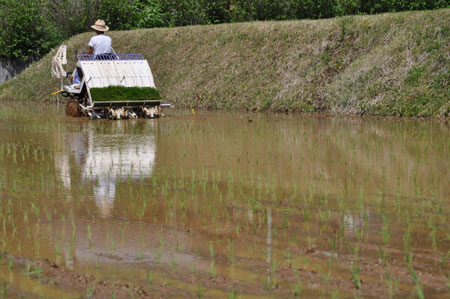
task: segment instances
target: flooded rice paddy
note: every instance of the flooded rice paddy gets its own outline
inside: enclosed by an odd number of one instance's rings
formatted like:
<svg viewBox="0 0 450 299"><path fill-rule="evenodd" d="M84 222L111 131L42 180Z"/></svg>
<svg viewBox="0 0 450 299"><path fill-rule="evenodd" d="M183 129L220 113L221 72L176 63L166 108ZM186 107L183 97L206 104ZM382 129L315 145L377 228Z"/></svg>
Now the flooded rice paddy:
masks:
<svg viewBox="0 0 450 299"><path fill-rule="evenodd" d="M187 112L172 110L159 120L95 121L64 117L62 111L51 107L1 106L0 111L0 295L55 298L66 297L207 297L211 298L294 297L340 298L355 297L413 297L439 298L448 296L450 288L450 136L448 124L436 121L394 120L200 112L194 117Z"/></svg>

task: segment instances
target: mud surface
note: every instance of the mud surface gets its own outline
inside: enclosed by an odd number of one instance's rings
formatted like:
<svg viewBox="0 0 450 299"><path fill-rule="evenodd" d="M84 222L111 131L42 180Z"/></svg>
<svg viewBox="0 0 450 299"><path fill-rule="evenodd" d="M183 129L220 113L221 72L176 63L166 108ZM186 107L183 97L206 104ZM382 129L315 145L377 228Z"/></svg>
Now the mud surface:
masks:
<svg viewBox="0 0 450 299"><path fill-rule="evenodd" d="M31 107L5 104L0 111L0 293L12 297L92 297L96 298L225 297L299 297L336 298L414 297L439 298L448 296L450 288L450 198L449 177L450 161L448 124L434 121L360 119L246 114L223 114L198 111L195 117L184 111L165 111L166 117L158 120L96 121L64 117L64 111L43 106Z"/></svg>
<svg viewBox="0 0 450 299"><path fill-rule="evenodd" d="M68 102L65 109L65 115L69 117L80 117L80 113L77 102L72 100L70 101L68 101Z"/></svg>

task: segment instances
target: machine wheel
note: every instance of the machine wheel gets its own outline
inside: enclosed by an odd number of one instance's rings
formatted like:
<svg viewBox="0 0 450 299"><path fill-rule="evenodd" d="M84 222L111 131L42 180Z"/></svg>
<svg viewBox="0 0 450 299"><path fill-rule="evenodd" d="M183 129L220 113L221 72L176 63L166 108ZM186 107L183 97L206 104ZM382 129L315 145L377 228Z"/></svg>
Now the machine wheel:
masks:
<svg viewBox="0 0 450 299"><path fill-rule="evenodd" d="M66 107L65 112L67 116L74 117L80 117L81 115L79 107L78 102L72 99L70 99L67 104Z"/></svg>

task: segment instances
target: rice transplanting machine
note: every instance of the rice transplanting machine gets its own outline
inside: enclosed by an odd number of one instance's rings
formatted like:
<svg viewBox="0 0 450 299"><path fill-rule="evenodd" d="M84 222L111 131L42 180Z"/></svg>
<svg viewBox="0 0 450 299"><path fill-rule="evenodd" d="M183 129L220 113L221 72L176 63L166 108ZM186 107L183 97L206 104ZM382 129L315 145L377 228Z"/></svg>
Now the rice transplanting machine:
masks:
<svg viewBox="0 0 450 299"><path fill-rule="evenodd" d="M66 115L75 117L84 116L97 119L156 118L162 116L161 107L171 107L171 104L161 104L161 98L159 92L156 88L150 67L146 59L140 54L110 54L92 55L86 54L76 55L77 60L75 70L71 73L66 73L63 66L67 64L66 51L66 45L61 45L52 61L52 76L61 80L61 89L53 94L61 93L65 97L69 98L66 108ZM66 78L68 84L63 83Z"/></svg>

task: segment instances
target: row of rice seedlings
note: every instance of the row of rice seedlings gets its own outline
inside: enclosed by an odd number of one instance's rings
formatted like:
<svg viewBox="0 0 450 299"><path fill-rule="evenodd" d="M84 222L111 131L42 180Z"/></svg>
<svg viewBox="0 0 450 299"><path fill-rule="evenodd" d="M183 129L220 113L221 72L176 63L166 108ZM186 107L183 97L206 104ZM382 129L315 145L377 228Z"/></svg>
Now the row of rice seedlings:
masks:
<svg viewBox="0 0 450 299"><path fill-rule="evenodd" d="M320 212L319 215L323 222L328 222L327 218L325 217L324 219L324 216L321 216ZM38 209L37 210L35 206L33 209L34 209L36 214L38 215L39 214ZM359 236L357 235L359 235L357 231L355 231L355 235ZM386 240L386 237L383 238ZM27 213L24 214L27 215ZM356 252L358 251L356 250L355 250ZM24 217L26 217L25 215Z"/></svg>
<svg viewBox="0 0 450 299"><path fill-rule="evenodd" d="M380 232L381 232L383 239L384 245L386 246L388 245L391 232L390 231L390 220L386 218L386 215L383 215L383 226ZM355 236L356 236L358 241L361 241L362 237L362 232L357 229L359 228L355 227L354 226L354 230ZM319 216L323 223L324 222L329 222L328 217L323 215L320 211ZM363 212L364 218L366 222L367 220L367 208L365 208L363 204L359 206L364 207ZM359 251L358 246L354 246L353 248L356 258ZM174 208L173 204L169 204L169 209L173 209ZM354 268L352 272L354 273L358 273L357 268ZM185 205L185 201L183 200L182 199L183 205ZM214 212L210 215L214 216ZM183 207L182 211L186 209L184 208Z"/></svg>
<svg viewBox="0 0 450 299"><path fill-rule="evenodd" d="M273 228L273 236L277 239L277 229L286 234L291 234L290 228L297 225L292 219L297 214L302 214L307 238L307 246L311 247L318 241L318 236L311 232L310 226L321 226L319 235L330 227L336 219L340 219L339 228L331 238L329 243L332 251L338 250L337 245L341 248L349 241L348 247L355 257L355 262L359 258L361 243L365 242L364 236L368 236L368 225L369 217L376 217L368 214L375 211L374 206L378 204L383 223L379 232L383 240L382 247L390 246L392 231L392 216L383 209L383 198L379 195L375 201L371 198L366 201L361 195L359 201L355 201L341 194L333 203L326 195L316 194L317 186L311 185L309 192L299 192L299 187L295 185L293 194L287 197L278 190L279 184L275 177L264 178L250 174L250 178L228 173L210 172L206 169L197 170L193 169L190 176L183 174L180 169L162 169L161 175L152 176L150 188L145 177L139 178L140 184L130 178L126 183L129 189L126 195L117 194L116 200L117 204L130 205L135 202L135 214L125 213L127 219L145 221L160 211L164 214L166 223L174 223L188 216L188 212L193 211L202 218L205 226L214 223L218 225L223 222L237 222L225 207L229 205L239 207L248 206L258 218L258 221L249 221L241 226L250 229L254 235L262 236L267 225L265 208L272 205L279 209L284 209L282 202L287 201L295 206L292 210L284 210L283 223L281 228ZM30 146L11 143L3 146L4 157L12 158L13 163L17 164L26 160L33 160L39 165L53 159L51 151L46 155L44 150L32 150ZM38 198L32 198L25 217L27 223L38 223L44 215L52 223L55 212L49 212ZM345 240L345 217L356 215L363 218L364 226L353 225L351 234L356 240ZM43 178L50 170L39 166L37 172L33 171L28 183L36 188L44 186L47 182ZM404 241L405 259L412 265L411 241L408 235L413 228L405 225ZM77 206L66 205L63 212L72 217L69 221L72 226L72 252L75 245L76 227L73 216ZM430 231L431 246L436 251L439 237L438 225L430 220L428 224ZM233 266L238 259L234 250L234 239L228 237L228 261ZM13 217L5 217L4 222L5 232L7 227L17 234L18 229L17 220ZM411 215L418 217L425 215L428 202L421 205L415 205ZM20 179L7 185L8 191L13 191L25 182ZM108 234L111 252L115 250L116 246L112 234ZM274 141L269 145L269 149L279 146L279 137L275 136ZM311 151L316 150L319 143L316 137L311 144ZM238 240L241 230L238 221L234 238ZM349 270L357 277L360 270L356 266ZM39 255L41 244L37 241L35 251ZM401 204L404 200L398 200L399 204L397 210L402 211ZM215 198L203 204L205 200L200 198ZM65 222L66 217L62 213L60 221ZM157 210L163 205L167 205L165 210ZM420 195L420 188L416 188L416 194ZM89 181L90 177L86 174L85 181ZM121 234L126 235L125 228ZM268 159L272 153L268 151ZM403 213L411 213L409 209ZM176 260L172 264L176 268ZM141 248L145 242L141 241ZM140 188L138 193L136 185ZM245 163L243 158L240 163Z"/></svg>

